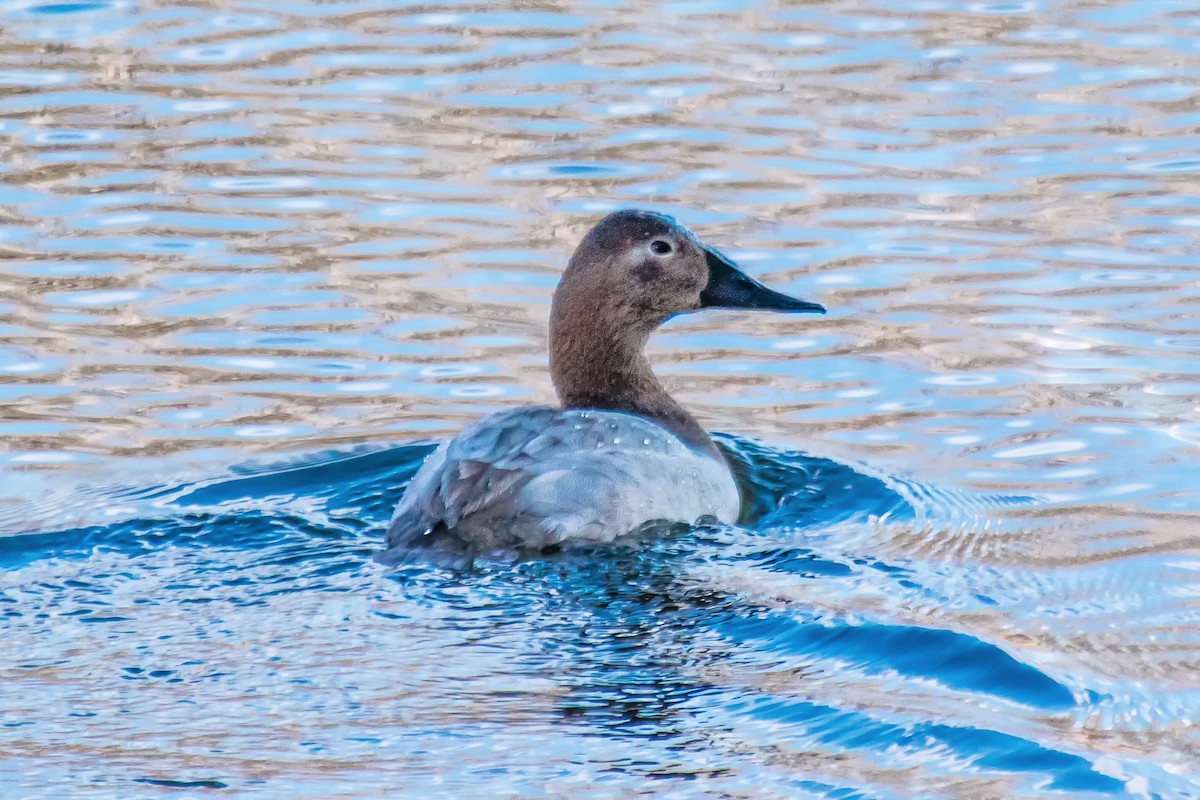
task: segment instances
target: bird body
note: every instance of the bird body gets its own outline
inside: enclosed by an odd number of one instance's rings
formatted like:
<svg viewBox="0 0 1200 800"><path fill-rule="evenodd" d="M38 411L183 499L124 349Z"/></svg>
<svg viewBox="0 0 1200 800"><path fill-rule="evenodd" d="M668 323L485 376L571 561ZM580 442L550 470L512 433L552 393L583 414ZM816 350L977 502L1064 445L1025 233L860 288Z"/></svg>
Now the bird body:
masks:
<svg viewBox="0 0 1200 800"><path fill-rule="evenodd" d="M452 536L483 552L545 549L568 541L579 544L604 544L653 520L694 522L707 516L726 522L735 522L740 506L738 490L724 460L693 450L667 429L645 418L622 412L542 407L523 407L499 412L475 422L429 457L409 487L394 516L388 539L389 547L420 546L427 537Z"/></svg>

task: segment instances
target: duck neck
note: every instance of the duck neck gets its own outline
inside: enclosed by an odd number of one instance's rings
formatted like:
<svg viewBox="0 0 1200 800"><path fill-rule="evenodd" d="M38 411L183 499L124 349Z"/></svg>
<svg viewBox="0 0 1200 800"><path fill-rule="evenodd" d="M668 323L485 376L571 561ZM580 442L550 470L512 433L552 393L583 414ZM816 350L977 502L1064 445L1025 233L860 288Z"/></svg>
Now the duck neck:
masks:
<svg viewBox="0 0 1200 800"><path fill-rule="evenodd" d="M691 447L718 458L720 454L713 441L693 416L673 399L657 380L644 353L650 331L610 330L598 336L596 330L576 331L576 326L563 325L554 313L551 324L550 370L553 382L562 407L570 409L597 409L625 412L647 418L667 429Z"/></svg>

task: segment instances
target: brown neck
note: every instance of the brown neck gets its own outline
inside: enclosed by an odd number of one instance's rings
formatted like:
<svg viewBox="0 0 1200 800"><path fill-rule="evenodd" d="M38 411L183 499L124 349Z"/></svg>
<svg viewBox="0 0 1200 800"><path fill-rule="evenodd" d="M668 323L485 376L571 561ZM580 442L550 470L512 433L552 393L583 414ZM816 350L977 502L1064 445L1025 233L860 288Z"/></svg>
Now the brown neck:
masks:
<svg viewBox="0 0 1200 800"><path fill-rule="evenodd" d="M551 374L560 402L564 408L588 408L626 412L650 419L673 433L691 447L720 458L720 454L712 440L695 419L667 393L655 377L643 352L650 331L623 329L618 325L596 324L608 321L603 313L594 308L586 319L592 325L585 330L577 324L581 317L569 318L570 310L557 302L552 311L550 331L551 344L550 363Z"/></svg>

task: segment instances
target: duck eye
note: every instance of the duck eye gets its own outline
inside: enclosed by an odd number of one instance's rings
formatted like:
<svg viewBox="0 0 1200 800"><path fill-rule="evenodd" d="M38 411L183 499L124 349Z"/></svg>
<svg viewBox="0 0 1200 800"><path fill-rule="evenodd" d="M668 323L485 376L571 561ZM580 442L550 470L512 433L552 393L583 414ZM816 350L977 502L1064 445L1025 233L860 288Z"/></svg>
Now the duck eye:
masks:
<svg viewBox="0 0 1200 800"><path fill-rule="evenodd" d="M662 240L656 240L650 244L650 248L655 254L664 255L671 253L673 249L670 243Z"/></svg>

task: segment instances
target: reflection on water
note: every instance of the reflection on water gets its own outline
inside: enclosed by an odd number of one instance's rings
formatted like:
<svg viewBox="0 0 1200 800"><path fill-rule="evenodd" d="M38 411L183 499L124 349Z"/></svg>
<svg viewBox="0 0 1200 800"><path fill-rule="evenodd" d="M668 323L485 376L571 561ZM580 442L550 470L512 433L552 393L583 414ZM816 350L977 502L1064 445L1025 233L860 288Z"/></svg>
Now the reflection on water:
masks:
<svg viewBox="0 0 1200 800"><path fill-rule="evenodd" d="M526 796L618 796L649 786L684 796L872 797L1200 796L1196 524L1200 503L1200 292L1198 288L1200 13L1190 2L746 2L409 4L396 2L167 4L11 0L0 12L0 508L5 705L6 796L130 796L176 786L297 797L511 793ZM825 303L823 319L717 313L674 320L651 344L660 375L735 452L755 504L745 529L691 531L639 548L452 573L374 564L383 522L428 445L496 407L551 400L544 355L548 300L567 253L598 215L629 204L672 212L775 287Z"/></svg>

